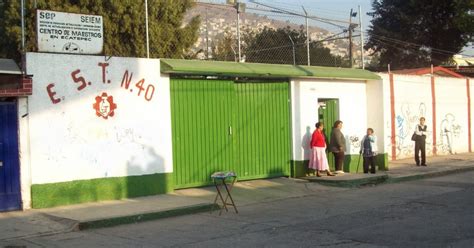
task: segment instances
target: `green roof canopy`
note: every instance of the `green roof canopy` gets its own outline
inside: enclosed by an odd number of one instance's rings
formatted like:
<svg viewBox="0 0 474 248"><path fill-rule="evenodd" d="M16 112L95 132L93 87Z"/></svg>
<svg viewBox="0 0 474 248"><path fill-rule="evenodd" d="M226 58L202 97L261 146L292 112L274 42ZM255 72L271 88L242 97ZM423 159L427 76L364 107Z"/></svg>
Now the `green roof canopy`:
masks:
<svg viewBox="0 0 474 248"><path fill-rule="evenodd" d="M282 78L316 78L335 79L358 80L378 80L382 79L378 75L368 71L359 69L329 67L309 66L298 66L278 64L241 63L233 62L210 61L198 60L164 59L161 59L161 72L171 74L199 75L212 76L230 76L249 77Z"/></svg>

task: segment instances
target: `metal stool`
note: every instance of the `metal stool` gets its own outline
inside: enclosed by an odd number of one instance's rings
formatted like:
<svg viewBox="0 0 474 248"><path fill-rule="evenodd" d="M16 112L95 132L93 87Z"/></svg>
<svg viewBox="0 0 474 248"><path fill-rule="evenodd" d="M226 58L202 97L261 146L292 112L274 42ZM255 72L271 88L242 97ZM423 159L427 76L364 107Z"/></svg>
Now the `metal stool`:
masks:
<svg viewBox="0 0 474 248"><path fill-rule="evenodd" d="M238 212L235 203L231 195L232 189L237 179L237 175L231 171L226 171L224 172L216 172L211 175L215 188L216 186L217 194L214 201L214 206L217 205L220 207L219 215L221 215L224 208L228 212L227 206L232 206L237 214ZM219 198L222 203L221 207L217 202ZM226 182L227 179L232 179L228 182ZM230 203L226 202L230 199ZM226 194L225 199L223 194ZM225 191L221 189L224 187ZM210 211L214 210L214 208Z"/></svg>

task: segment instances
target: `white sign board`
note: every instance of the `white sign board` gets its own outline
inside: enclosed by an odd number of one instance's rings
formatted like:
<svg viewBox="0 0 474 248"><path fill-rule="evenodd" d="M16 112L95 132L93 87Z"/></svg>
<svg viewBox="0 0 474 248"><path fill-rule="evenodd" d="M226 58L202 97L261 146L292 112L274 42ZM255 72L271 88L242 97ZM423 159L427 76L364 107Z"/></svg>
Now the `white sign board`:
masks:
<svg viewBox="0 0 474 248"><path fill-rule="evenodd" d="M76 14L43 10L37 10L37 29L38 51L43 52L72 53L79 54L98 54L102 53L103 47L103 20L102 16L92 15Z"/></svg>

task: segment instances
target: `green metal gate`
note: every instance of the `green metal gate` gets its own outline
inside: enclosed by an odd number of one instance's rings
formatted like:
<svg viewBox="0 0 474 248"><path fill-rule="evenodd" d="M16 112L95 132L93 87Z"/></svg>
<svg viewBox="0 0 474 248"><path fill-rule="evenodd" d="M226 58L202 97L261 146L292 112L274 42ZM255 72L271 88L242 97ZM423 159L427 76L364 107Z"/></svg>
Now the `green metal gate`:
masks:
<svg viewBox="0 0 474 248"><path fill-rule="evenodd" d="M319 117L319 121L323 123L324 125L324 131L326 138L326 142L329 147L329 140L331 136L332 130L333 125L335 121L339 119L339 111L338 100L330 99L332 100L320 100L320 104L321 104L318 110ZM328 152L327 155L328 160L330 168L333 172L335 168L334 163L334 157L332 153Z"/></svg>
<svg viewBox="0 0 474 248"><path fill-rule="evenodd" d="M235 105L233 127L235 127L234 141L235 147L235 170L242 179L262 178L289 175L290 149L290 142L288 88L288 82L278 83L273 82L271 83L235 83Z"/></svg>
<svg viewBox="0 0 474 248"><path fill-rule="evenodd" d="M171 79L171 98L173 141L174 179L175 188L182 188L206 185L210 183L210 176L213 172L223 170L232 170L238 173L239 179L252 179L288 175L290 155L288 83L237 83L227 80Z"/></svg>

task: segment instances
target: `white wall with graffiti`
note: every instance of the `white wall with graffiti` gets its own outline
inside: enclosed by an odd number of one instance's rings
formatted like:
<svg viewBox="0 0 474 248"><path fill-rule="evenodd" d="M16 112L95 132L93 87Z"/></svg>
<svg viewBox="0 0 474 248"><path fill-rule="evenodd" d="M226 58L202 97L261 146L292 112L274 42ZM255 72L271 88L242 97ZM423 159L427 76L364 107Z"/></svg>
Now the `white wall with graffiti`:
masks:
<svg viewBox="0 0 474 248"><path fill-rule="evenodd" d="M431 84L431 76L427 75L420 76L414 75L407 75L393 74L394 83L395 137L395 158L400 159L413 157L414 153L414 142L410 139L421 116L425 117L428 128L428 134L426 142L426 148L427 156L433 155L436 148L437 155L444 155L464 152L468 152L468 111L466 79L458 78L452 78L435 76L434 79L435 90L434 94L436 113L436 119L433 118L433 94ZM386 150L389 154L389 158L392 158L391 127L391 111L389 106L384 106L385 116L385 138ZM379 74L382 78L385 85L390 85L389 74ZM390 102L390 88L385 86L384 91ZM433 124L436 129L434 134Z"/></svg>
<svg viewBox="0 0 474 248"><path fill-rule="evenodd" d="M29 151L22 151L22 154L29 154L31 163L31 184L40 184L75 180L172 172L172 158L169 78L160 75L160 62L156 59L121 58L115 57L62 55L30 53L26 55L27 67L27 74L33 75L33 94L28 100Z"/></svg>
<svg viewBox="0 0 474 248"><path fill-rule="evenodd" d="M315 128L314 126L318 119L318 114L319 102L323 99L337 99L339 102L339 117L344 123L342 131L346 138L346 154L359 154L360 142L366 131L367 125L367 94L365 81L349 81L306 79L291 80L292 123L293 155L294 160L300 161L309 159L310 151L309 143L311 139L311 135Z"/></svg>
<svg viewBox="0 0 474 248"><path fill-rule="evenodd" d="M431 126L433 121L432 116L432 112L431 81L430 77L422 76L398 75L394 75L395 114L396 154L397 158L401 158L412 157L414 153L414 143L411 138L416 126L419 122L419 117L425 117L428 128L428 133L432 132ZM427 155L431 155L432 151L431 147L432 142L431 135L428 135L426 141L426 149ZM390 141L390 135L388 138ZM388 126L390 129L390 124ZM391 132L386 133L391 134Z"/></svg>
<svg viewBox="0 0 474 248"><path fill-rule="evenodd" d="M468 152L468 108L466 80L464 79L450 78L439 78L435 78L437 125L437 140L436 144L437 150L437 154L441 155L454 154L464 152Z"/></svg>

